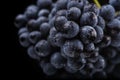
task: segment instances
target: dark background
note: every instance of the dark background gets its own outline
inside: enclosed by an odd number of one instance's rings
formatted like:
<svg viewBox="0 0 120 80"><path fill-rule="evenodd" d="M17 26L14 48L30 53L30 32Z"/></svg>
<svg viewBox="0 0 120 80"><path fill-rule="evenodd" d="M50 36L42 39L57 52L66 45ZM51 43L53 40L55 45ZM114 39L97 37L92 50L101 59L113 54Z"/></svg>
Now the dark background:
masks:
<svg viewBox="0 0 120 80"><path fill-rule="evenodd" d="M38 66L37 62L34 60L30 59L28 55L27 54L26 49L20 46L18 39L18 37L17 33L18 29L16 27L15 29L14 22L15 16L17 16L17 14L23 13L26 7L31 4L35 4L36 2L36 0L11 0L9 2L9 0L7 1L8 5L6 3L5 1L5 5L7 5L7 6L7 7L3 9L8 10L6 13L7 18L4 20L9 22L7 22L7 27L5 27L5 30L8 30L6 35L7 37L6 36L7 43L7 47L5 45L5 50L8 52L5 53L9 53L7 55L8 58L6 62L7 64L7 66L6 66L8 70L6 74L11 75L9 76L13 79L27 79L42 80L48 78L46 79L51 79L54 77L48 77L43 74L41 69ZM107 3L109 1L107 0L99 0L102 5ZM92 0L90 0L88 1L92 2ZM7 48L7 50L6 49Z"/></svg>
<svg viewBox="0 0 120 80"><path fill-rule="evenodd" d="M3 63L7 65L5 66L7 71L5 74L6 76L6 74L12 79L23 79L21 80L26 79L30 79L41 80L43 79L45 75L44 74L40 74L42 73L41 69L36 65L38 65L36 61L29 58L29 56L27 54L26 49L21 46L20 45L18 40L18 36L17 33L18 29L14 26L14 20L17 15L21 13L22 14L27 6L31 4L35 4L36 2L36 0L9 0L4 3L4 4L8 6L4 7L4 8L6 15L5 13L6 18L4 18L5 21L4 26L6 26L8 27L5 27L5 31L8 32L4 35L8 37L5 37L6 39L7 44L5 46L5 57L7 57L7 61L6 59L2 59L6 62Z"/></svg>

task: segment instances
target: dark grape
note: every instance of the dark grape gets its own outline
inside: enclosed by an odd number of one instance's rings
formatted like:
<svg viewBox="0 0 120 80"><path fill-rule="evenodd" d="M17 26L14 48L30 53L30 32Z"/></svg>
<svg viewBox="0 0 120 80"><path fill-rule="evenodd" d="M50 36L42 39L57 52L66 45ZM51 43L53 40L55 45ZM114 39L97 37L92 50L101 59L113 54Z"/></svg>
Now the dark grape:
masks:
<svg viewBox="0 0 120 80"><path fill-rule="evenodd" d="M93 12L97 15L99 15L99 8L96 8L98 7L94 4L87 4L89 5L85 5L83 10L84 14L86 12Z"/></svg>
<svg viewBox="0 0 120 80"><path fill-rule="evenodd" d="M41 32L37 31L34 31L28 34L30 35L28 37L30 42L34 44L38 42L40 40L41 36Z"/></svg>
<svg viewBox="0 0 120 80"><path fill-rule="evenodd" d="M35 5L31 5L29 6L28 6L25 12L25 14L28 19L32 19L33 17L33 19L37 17L38 7Z"/></svg>
<svg viewBox="0 0 120 80"><path fill-rule="evenodd" d="M18 35L21 35L23 33L28 32L28 29L25 27L21 28L20 28L18 32Z"/></svg>
<svg viewBox="0 0 120 80"><path fill-rule="evenodd" d="M63 25L67 22L67 18L66 18L63 16L59 16L55 18L54 27L55 25L56 30L61 31L63 31Z"/></svg>
<svg viewBox="0 0 120 80"><path fill-rule="evenodd" d="M61 53L57 52L55 53L51 56L51 60L50 58L51 63L54 67L59 69L64 67L66 62L66 59L65 61L64 57L61 56Z"/></svg>
<svg viewBox="0 0 120 80"><path fill-rule="evenodd" d="M83 13L80 19L80 25L82 26L86 26L84 25L88 26L87 25L93 26L93 27L97 25L98 21L97 15L93 12L85 12L87 13Z"/></svg>
<svg viewBox="0 0 120 80"><path fill-rule="evenodd" d="M40 41L36 44L34 50L35 48L35 51L39 56L44 57L49 55L51 51L51 48L49 43L45 40L42 40Z"/></svg>
<svg viewBox="0 0 120 80"><path fill-rule="evenodd" d="M88 44L89 43L95 41L96 37L97 37L97 33L95 29L93 27L89 26L83 26L80 30L80 37L83 42L84 43Z"/></svg>
<svg viewBox="0 0 120 80"><path fill-rule="evenodd" d="M82 45L81 41L77 40L74 40L70 41L66 41L62 48L63 53L66 53L64 54L70 57L79 57L81 52L83 51L83 43Z"/></svg>
<svg viewBox="0 0 120 80"><path fill-rule="evenodd" d="M72 38L76 36L77 36L77 35L79 32L79 25L76 23L72 21L69 21L65 23L63 27L63 33L62 33L65 38Z"/></svg>
<svg viewBox="0 0 120 80"><path fill-rule="evenodd" d="M100 14L105 20L109 21L113 19L114 19L115 15L115 9L110 5L106 5L102 6L102 8L100 10Z"/></svg>
<svg viewBox="0 0 120 80"><path fill-rule="evenodd" d="M38 12L38 17L39 17L43 16L48 17L49 13L50 13L49 10L45 9L43 9Z"/></svg>
<svg viewBox="0 0 120 80"><path fill-rule="evenodd" d="M51 9L52 5L52 0L37 0L37 5L39 9Z"/></svg>
<svg viewBox="0 0 120 80"><path fill-rule="evenodd" d="M67 18L70 20L75 20L75 21L79 19L81 14L81 10L79 8L75 7L71 7L68 11L67 14Z"/></svg>
<svg viewBox="0 0 120 80"><path fill-rule="evenodd" d="M33 59L40 60L40 58L36 53L34 49L34 46L30 46L27 50L28 56Z"/></svg>
<svg viewBox="0 0 120 80"><path fill-rule="evenodd" d="M27 33L22 33L19 37L20 44L24 47L28 47L30 44L29 39L28 41L28 37L29 33L25 32Z"/></svg>
<svg viewBox="0 0 120 80"><path fill-rule="evenodd" d="M21 14L19 14L15 19L15 26L18 28L24 27L26 25L27 21L27 19L25 15Z"/></svg>
<svg viewBox="0 0 120 80"><path fill-rule="evenodd" d="M46 37L49 33L51 26L50 27L49 23L43 23L39 26L41 27L39 28L42 35L43 36L45 36Z"/></svg>

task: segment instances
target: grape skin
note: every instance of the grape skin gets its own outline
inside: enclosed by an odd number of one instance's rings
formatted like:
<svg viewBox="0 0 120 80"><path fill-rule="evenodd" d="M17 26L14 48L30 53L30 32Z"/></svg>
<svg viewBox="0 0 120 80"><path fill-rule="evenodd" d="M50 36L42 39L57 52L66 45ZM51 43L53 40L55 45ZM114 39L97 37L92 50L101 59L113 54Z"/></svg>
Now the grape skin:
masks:
<svg viewBox="0 0 120 80"><path fill-rule="evenodd" d="M120 18L119 20L120 15L119 14L115 15L115 10L119 11L119 8L115 7L119 5L115 2L118 0L109 0L109 4L103 5L99 10L94 3L89 3L88 0L37 0L37 1L36 5L33 4L28 6L23 14L19 14L15 19L15 26L19 29L18 33L19 39L20 44L27 49L28 56L38 61L43 71L46 75L51 76L62 72L66 75L72 74L74 76L81 76L78 78L93 78L91 79L98 77L103 78L113 72L115 67L120 64L120 54L119 56L120 50ZM99 76L97 75L102 74Z"/></svg>

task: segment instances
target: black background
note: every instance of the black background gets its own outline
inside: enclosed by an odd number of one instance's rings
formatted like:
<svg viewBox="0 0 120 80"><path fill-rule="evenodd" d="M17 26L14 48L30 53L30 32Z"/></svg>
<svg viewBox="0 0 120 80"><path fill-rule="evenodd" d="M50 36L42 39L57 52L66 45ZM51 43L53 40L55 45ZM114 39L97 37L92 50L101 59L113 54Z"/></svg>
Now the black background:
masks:
<svg viewBox="0 0 120 80"><path fill-rule="evenodd" d="M3 60L5 61L4 64L6 64L6 69L4 70L8 71L4 74L6 75L7 74L10 78L15 79L31 79L40 80L44 79L45 74L41 74L42 72L40 68L39 69L37 62L31 59L30 59L28 55L27 54L26 49L21 46L20 45L18 40L18 36L17 33L18 29L14 26L14 21L15 17L19 14L22 14L27 6L31 4L35 4L36 2L36 0L10 0L9 2L9 0L4 3L6 5L8 5L3 9L7 12L5 12L5 17L7 18L4 18L5 22L4 24L5 28L4 26L6 33L7 32L4 36L5 36L5 41L6 45L4 45L5 47L5 56L7 59L4 58Z"/></svg>
<svg viewBox="0 0 120 80"><path fill-rule="evenodd" d="M10 0L10 1L8 0L6 5L6 1L5 4L6 6L7 4L7 7L3 9L7 12L5 12L5 16L7 16L5 19L5 31L7 32L4 37L5 37L7 41L4 41L8 43L7 44L3 46L5 46L5 51L8 51L5 54L5 58L6 56L9 58L5 59L7 58L2 59L7 62L4 63L8 65L6 65L6 70L7 70L6 74L11 75L9 76L13 79L29 79L40 80L47 79L51 79L54 77L48 77L43 74L41 69L38 66L37 62L29 58L29 56L28 56L25 48L21 47L18 40L18 36L17 33L18 29L16 27L15 29L14 22L15 16L17 16L17 14L23 13L26 7L31 4L35 4L36 2L36 0ZM105 4L109 1L107 0L99 0L101 4ZM92 2L92 0L90 0L88 1Z"/></svg>

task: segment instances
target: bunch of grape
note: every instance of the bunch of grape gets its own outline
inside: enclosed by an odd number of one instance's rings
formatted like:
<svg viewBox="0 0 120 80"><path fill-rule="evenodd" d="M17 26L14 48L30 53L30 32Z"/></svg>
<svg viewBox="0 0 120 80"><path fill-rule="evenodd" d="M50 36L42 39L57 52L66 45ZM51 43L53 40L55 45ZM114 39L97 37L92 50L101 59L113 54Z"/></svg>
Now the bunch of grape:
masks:
<svg viewBox="0 0 120 80"><path fill-rule="evenodd" d="M27 49L28 54L30 57L39 61L40 66L45 74L49 76L53 75L60 72L64 73L69 75L70 74L76 75L82 78L86 78L105 77L113 71L114 67L118 64L120 64L120 16L119 12L116 16L116 11L120 11L120 2L116 0L109 0L110 4L103 5L100 9L93 3L88 2L90 1L84 0L38 0L36 5L31 5L27 7L24 13L25 14L20 14L16 17L15 22L15 26L19 29L18 33L20 44Z"/></svg>

